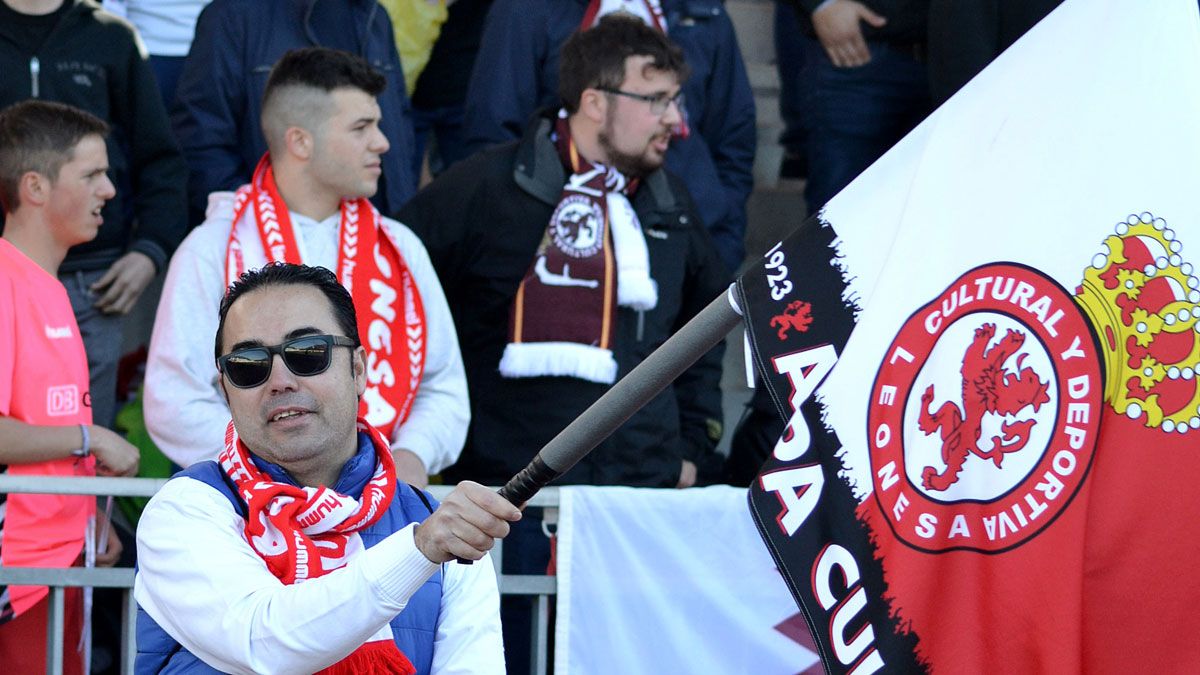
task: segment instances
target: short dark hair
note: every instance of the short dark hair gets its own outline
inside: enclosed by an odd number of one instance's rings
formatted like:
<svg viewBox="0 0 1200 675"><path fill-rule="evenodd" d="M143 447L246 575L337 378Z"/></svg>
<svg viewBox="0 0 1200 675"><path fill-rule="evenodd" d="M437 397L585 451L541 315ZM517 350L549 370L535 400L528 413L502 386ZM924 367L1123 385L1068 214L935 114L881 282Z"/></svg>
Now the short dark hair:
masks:
<svg viewBox="0 0 1200 675"><path fill-rule="evenodd" d="M244 272L228 289L219 309L219 323L215 339L215 359L223 355L223 331L229 309L241 296L258 289L272 286L305 285L314 287L321 291L329 301L335 317L343 334L353 340L355 349L361 344L357 328L356 313L351 295L339 282L335 275L325 267L292 264L284 262L272 262L260 268Z"/></svg>
<svg viewBox="0 0 1200 675"><path fill-rule="evenodd" d="M106 138L110 127L99 118L87 112L65 104L41 100L26 100L12 105L0 111L0 203L6 213L13 213L20 205L19 186L21 177L28 172L33 171L47 176L52 182L56 180L63 165L70 161L76 147L83 138L93 135Z"/></svg>
<svg viewBox="0 0 1200 675"><path fill-rule="evenodd" d="M348 52L322 47L308 47L287 51L271 69L263 98L260 124L269 147L274 148L282 141L283 132L290 126L300 126L314 132L319 123L325 120L331 110L328 95L335 90L345 88L360 90L376 98L386 89L387 80L364 59Z"/></svg>
<svg viewBox="0 0 1200 675"><path fill-rule="evenodd" d="M682 84L690 73L681 49L661 32L647 25L639 18L621 13L605 15L595 27L573 33L561 47L559 73L559 95L568 113L576 113L584 89L618 89L624 81L626 58L633 56L647 56L652 59L646 67L661 71L675 73Z"/></svg>

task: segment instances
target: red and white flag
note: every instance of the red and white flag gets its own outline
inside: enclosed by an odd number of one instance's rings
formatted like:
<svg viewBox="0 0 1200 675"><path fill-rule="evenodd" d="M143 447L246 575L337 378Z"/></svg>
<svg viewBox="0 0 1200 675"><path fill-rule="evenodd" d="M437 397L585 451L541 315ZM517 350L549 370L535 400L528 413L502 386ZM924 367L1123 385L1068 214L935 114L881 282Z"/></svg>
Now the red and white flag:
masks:
<svg viewBox="0 0 1200 675"><path fill-rule="evenodd" d="M909 672L1200 672L1200 587L1192 570L1200 557L1200 356L1200 234L1200 22L1194 0L1068 0L737 282L757 363L789 426L750 492L751 507L764 540L806 615L829 673Z"/></svg>

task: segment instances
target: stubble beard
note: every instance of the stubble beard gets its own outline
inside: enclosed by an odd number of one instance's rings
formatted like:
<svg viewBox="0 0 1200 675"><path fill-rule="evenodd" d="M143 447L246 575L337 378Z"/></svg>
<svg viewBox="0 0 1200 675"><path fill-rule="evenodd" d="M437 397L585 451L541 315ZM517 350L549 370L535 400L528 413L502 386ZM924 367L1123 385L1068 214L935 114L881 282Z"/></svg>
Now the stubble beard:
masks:
<svg viewBox="0 0 1200 675"><path fill-rule="evenodd" d="M660 168L663 162L659 160L653 160L646 156L645 149L641 155L628 154L617 149L612 142L612 138L614 130L614 120L610 113L598 135L598 143L607 156L609 165L628 177L635 178L643 177ZM649 142L645 148L649 150Z"/></svg>

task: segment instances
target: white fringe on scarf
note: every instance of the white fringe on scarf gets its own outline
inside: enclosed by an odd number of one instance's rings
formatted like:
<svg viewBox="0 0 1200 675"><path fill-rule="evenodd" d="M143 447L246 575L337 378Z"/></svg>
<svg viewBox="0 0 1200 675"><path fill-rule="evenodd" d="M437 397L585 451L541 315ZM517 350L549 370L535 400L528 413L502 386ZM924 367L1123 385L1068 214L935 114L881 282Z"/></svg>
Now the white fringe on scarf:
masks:
<svg viewBox="0 0 1200 675"><path fill-rule="evenodd" d="M506 377L562 376L573 377L604 384L615 383L617 372L617 364L611 350L572 342L527 342L523 343L510 343L506 345L499 367L501 374Z"/></svg>

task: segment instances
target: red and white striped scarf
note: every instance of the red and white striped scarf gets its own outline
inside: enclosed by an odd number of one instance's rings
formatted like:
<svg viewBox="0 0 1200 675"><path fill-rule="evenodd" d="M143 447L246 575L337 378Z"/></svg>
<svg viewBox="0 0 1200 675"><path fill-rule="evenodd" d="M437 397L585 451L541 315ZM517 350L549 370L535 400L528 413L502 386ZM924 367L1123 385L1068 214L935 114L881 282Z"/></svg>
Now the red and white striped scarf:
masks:
<svg viewBox="0 0 1200 675"><path fill-rule="evenodd" d="M393 501L397 480L389 444L380 432L360 417L357 426L359 432L367 434L374 445L377 460L374 472L358 499L324 487L303 487L275 481L255 465L245 444L239 439L232 420L226 428L225 448L217 460L247 506L244 533L252 549L262 558L273 575L289 586L322 576L342 567L363 548L358 532L377 522ZM396 645L388 629L375 635L383 639L368 641L344 659L320 672L327 675L372 672L399 675L411 675L416 670Z"/></svg>
<svg viewBox="0 0 1200 675"><path fill-rule="evenodd" d="M359 414L391 438L410 413L423 373L426 348L425 314L419 290L398 248L374 207L364 197L356 200L343 199L340 206L338 259L335 272L343 286L350 292L356 309L358 333L367 352L367 390L361 398ZM233 218L226 258L226 285L232 284L246 269L275 261L303 264L297 236L285 204L277 189L268 155L263 155L250 182L236 192ZM239 235L239 221L248 210L267 258L253 265L246 265L244 247Z"/></svg>

